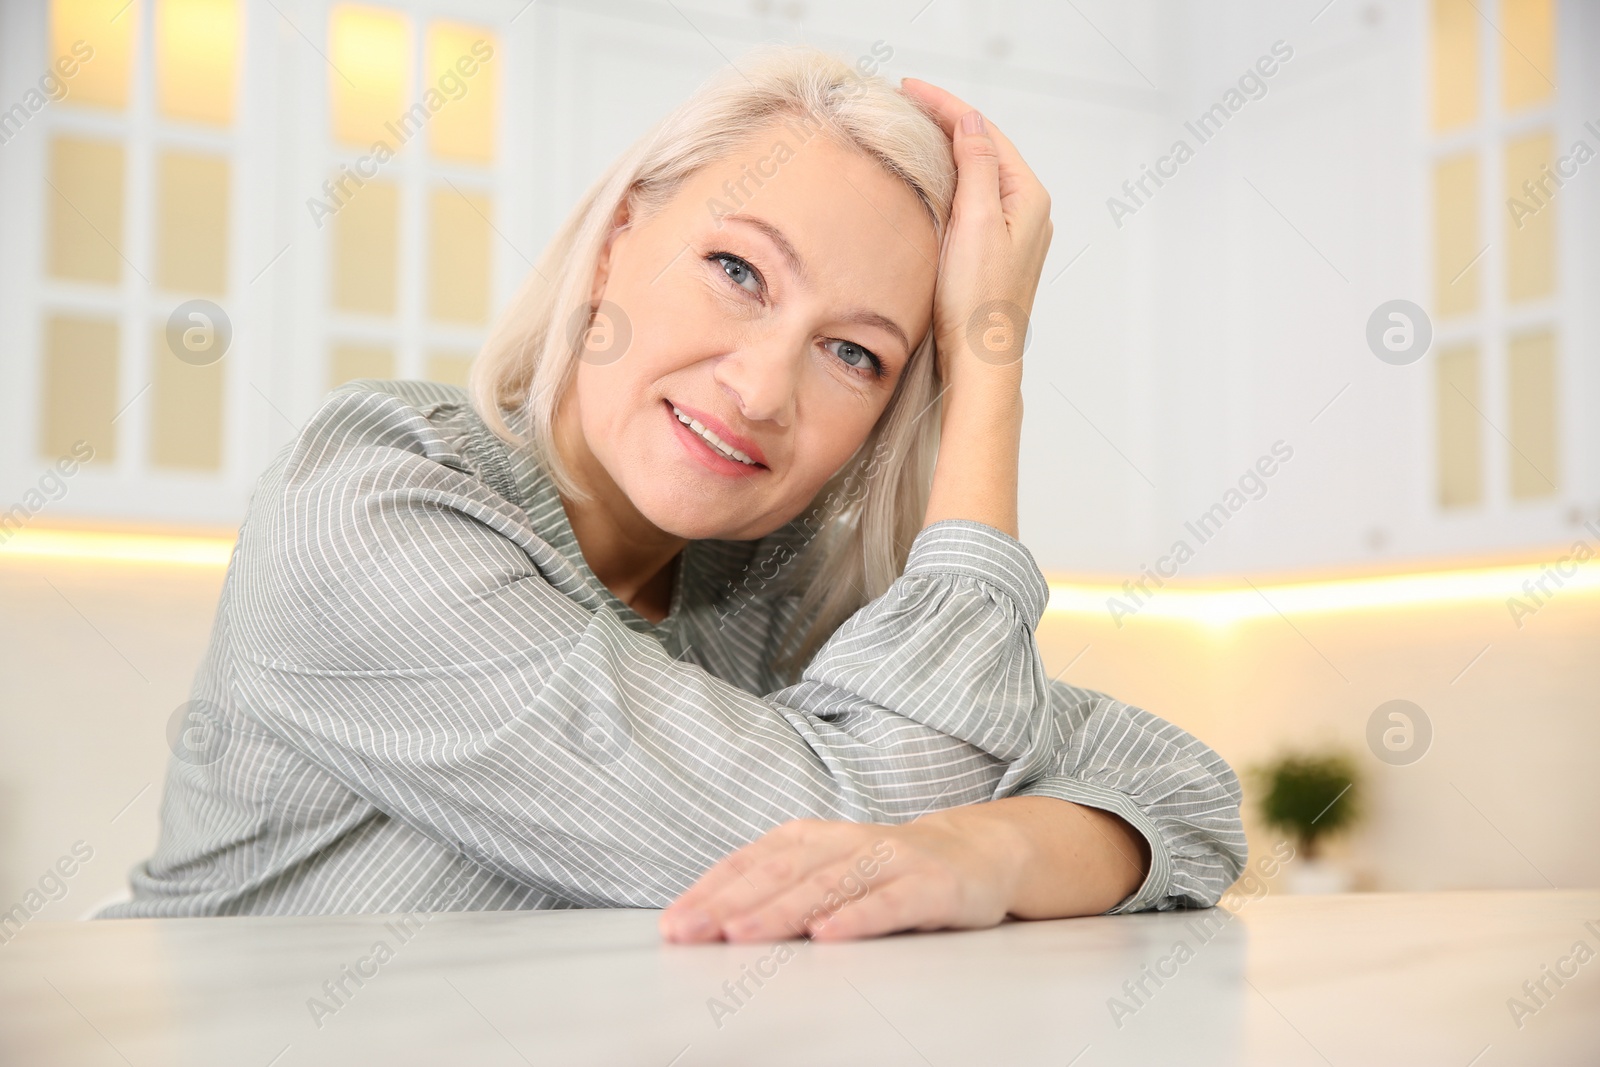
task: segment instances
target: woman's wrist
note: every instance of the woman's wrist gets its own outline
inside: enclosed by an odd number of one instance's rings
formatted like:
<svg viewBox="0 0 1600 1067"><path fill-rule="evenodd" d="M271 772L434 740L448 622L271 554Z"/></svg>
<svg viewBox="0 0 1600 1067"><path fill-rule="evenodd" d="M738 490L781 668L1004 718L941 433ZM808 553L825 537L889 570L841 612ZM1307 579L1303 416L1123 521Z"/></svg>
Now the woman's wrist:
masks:
<svg viewBox="0 0 1600 1067"><path fill-rule="evenodd" d="M1148 841L1135 829L1115 814L1051 797L1010 797L922 815L959 833L992 864L1001 883L1008 887L1007 914L1020 919L1047 919L1104 913L1134 893L1147 877L1151 861Z"/></svg>
<svg viewBox="0 0 1600 1067"><path fill-rule="evenodd" d="M924 525L947 519L965 519L984 523L1018 537L1017 493L1022 407L1020 384L998 378L964 381L964 390L951 389L945 396L940 442Z"/></svg>

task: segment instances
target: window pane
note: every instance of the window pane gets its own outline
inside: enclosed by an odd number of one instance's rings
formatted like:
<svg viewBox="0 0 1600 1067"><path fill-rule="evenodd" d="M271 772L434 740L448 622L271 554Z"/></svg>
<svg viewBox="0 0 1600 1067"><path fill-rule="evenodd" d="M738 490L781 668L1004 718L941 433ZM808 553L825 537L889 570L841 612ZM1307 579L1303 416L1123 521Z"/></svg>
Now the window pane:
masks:
<svg viewBox="0 0 1600 1067"><path fill-rule="evenodd" d="M198 366L179 359L168 346L164 324L156 328L152 338L151 360L153 368L150 415L150 462L155 467L217 472L222 466L224 359Z"/></svg>
<svg viewBox="0 0 1600 1067"><path fill-rule="evenodd" d="M45 321L42 413L38 443L40 455L54 459L72 451L74 442L82 438L93 448L96 461L110 462L116 458L116 442L112 420L117 413L118 355L118 327L114 321L81 319L69 316L52 316Z"/></svg>
<svg viewBox="0 0 1600 1067"><path fill-rule="evenodd" d="M1554 334L1548 330L1512 337L1509 347L1509 417L1511 496L1518 499L1555 495L1559 482L1559 441L1557 403L1557 366Z"/></svg>
<svg viewBox="0 0 1600 1067"><path fill-rule="evenodd" d="M158 157L156 238L156 282L159 287L173 292L218 295L226 293L228 236L229 164L225 158L174 151L162 151Z"/></svg>
<svg viewBox="0 0 1600 1067"><path fill-rule="evenodd" d="M471 352L459 351L434 351L429 353L425 371L427 380L465 387L467 383L467 374L475 354Z"/></svg>
<svg viewBox="0 0 1600 1067"><path fill-rule="evenodd" d="M166 116L226 126L232 123L239 30L236 0L158 0L155 33L157 91L160 109Z"/></svg>
<svg viewBox="0 0 1600 1067"><path fill-rule="evenodd" d="M1508 249L1506 263L1507 297L1512 301L1535 299L1553 294L1556 287L1556 178L1548 168L1554 158L1554 138L1550 132L1541 132L1507 143L1505 155L1505 181L1508 199L1506 233Z"/></svg>
<svg viewBox="0 0 1600 1067"><path fill-rule="evenodd" d="M1476 155L1464 155L1436 162L1434 172L1434 236L1435 306L1440 315L1458 315L1474 311L1478 305L1483 246L1479 239L1479 170Z"/></svg>
<svg viewBox="0 0 1600 1067"><path fill-rule="evenodd" d="M489 163L494 156L494 131L498 88L494 36L481 28L461 24L435 23L428 29L424 100L434 112L428 128L431 153L439 157Z"/></svg>
<svg viewBox="0 0 1600 1067"><path fill-rule="evenodd" d="M1501 0L1499 26L1501 37L1501 73L1503 106L1508 110L1523 108L1549 99L1553 95L1555 79L1555 5L1553 0Z"/></svg>
<svg viewBox="0 0 1600 1067"><path fill-rule="evenodd" d="M339 5L331 10L329 31L331 116L335 140L367 150L378 140L383 140L395 151L404 142L385 125L399 122L405 112L411 62L408 19L404 14L388 10L352 5Z"/></svg>
<svg viewBox="0 0 1600 1067"><path fill-rule="evenodd" d="M47 258L49 273L59 278L113 284L120 280L123 261L118 251L122 238L124 150L118 143L59 137L51 141L49 168L50 225Z"/></svg>
<svg viewBox="0 0 1600 1067"><path fill-rule="evenodd" d="M1445 130L1473 122L1478 114L1479 57L1478 52L1479 27L1477 14L1470 0L1432 0L1432 107L1433 125L1436 130Z"/></svg>
<svg viewBox="0 0 1600 1067"><path fill-rule="evenodd" d="M395 377L395 360L392 350L388 346L354 343L335 344L330 354L329 388L333 388L348 381L361 378L391 379Z"/></svg>
<svg viewBox="0 0 1600 1067"><path fill-rule="evenodd" d="M396 310L399 194L397 185L386 181L370 181L355 190L333 218L333 305L342 310L388 316Z"/></svg>
<svg viewBox="0 0 1600 1067"><path fill-rule="evenodd" d="M134 34L140 18L142 5L134 0L51 0L51 52L47 60L68 84L66 102L121 109L127 105ZM67 78L65 67L55 65L63 56L76 60L74 73Z"/></svg>
<svg viewBox="0 0 1600 1067"><path fill-rule="evenodd" d="M1436 367L1438 495L1440 506L1446 508L1471 506L1482 502L1482 422L1476 408L1480 408L1478 355L1475 345L1464 345L1440 351Z"/></svg>
<svg viewBox="0 0 1600 1067"><path fill-rule="evenodd" d="M429 277L429 309L431 317L437 320L479 323L487 320L489 299L490 247L488 217L492 208L490 198L484 194L447 188L434 190L430 198Z"/></svg>

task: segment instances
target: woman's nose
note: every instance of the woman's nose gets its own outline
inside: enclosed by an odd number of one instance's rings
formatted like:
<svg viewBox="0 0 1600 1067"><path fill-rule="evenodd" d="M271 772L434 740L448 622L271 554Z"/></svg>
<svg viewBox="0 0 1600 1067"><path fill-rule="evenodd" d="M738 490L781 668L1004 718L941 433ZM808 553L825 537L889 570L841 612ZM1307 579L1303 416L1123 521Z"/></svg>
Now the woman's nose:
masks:
<svg viewBox="0 0 1600 1067"><path fill-rule="evenodd" d="M806 343L787 338L768 337L745 345L719 360L714 370L714 379L734 396L744 417L753 422L770 422L787 427L793 421L799 384L806 357Z"/></svg>

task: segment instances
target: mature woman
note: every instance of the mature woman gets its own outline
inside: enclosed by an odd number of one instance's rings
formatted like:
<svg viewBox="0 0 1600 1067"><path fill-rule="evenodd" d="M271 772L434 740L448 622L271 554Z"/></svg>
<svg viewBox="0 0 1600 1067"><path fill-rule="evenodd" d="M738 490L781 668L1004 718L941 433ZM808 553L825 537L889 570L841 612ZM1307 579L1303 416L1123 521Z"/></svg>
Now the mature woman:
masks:
<svg viewBox="0 0 1600 1067"><path fill-rule="evenodd" d="M191 706L194 720L169 770L159 849L133 872L134 897L110 916L667 905L661 929L671 939L833 937L1213 903L1244 866L1237 777L1218 756L1183 730L1109 697L1047 680L1033 636L1048 590L1029 552L1015 538L1022 337L1050 236L1047 195L1004 135L948 92L909 79L900 92L813 50L775 49L706 86L618 160L577 205L474 366L470 392L421 382L354 382L335 391L260 481L243 525Z"/></svg>

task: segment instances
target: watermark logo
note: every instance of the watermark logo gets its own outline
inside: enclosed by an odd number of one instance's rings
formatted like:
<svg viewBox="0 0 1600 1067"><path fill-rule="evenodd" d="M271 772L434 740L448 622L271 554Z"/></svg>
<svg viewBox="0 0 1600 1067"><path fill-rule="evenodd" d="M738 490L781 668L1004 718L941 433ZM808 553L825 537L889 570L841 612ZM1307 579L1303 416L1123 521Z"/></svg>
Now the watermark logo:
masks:
<svg viewBox="0 0 1600 1067"><path fill-rule="evenodd" d="M1430 318L1420 306L1408 300L1394 299L1379 305L1369 317L1366 327L1366 337L1369 348L1377 358L1386 363L1398 366L1408 365L1421 359L1431 347L1433 332Z"/></svg>
<svg viewBox="0 0 1600 1067"><path fill-rule="evenodd" d="M569 321L568 338L584 363L599 366L609 365L621 359L630 346L633 334L630 318L620 306L603 298L595 308L582 303L575 310Z"/></svg>
<svg viewBox="0 0 1600 1067"><path fill-rule="evenodd" d="M38 80L36 86L28 88L19 101L0 113L0 145L7 144L19 134L28 121L50 103L62 100L68 95L68 81L78 73L80 64L89 62L94 56L94 48L81 39L73 43L68 54L60 55Z"/></svg>
<svg viewBox="0 0 1600 1067"><path fill-rule="evenodd" d="M1539 176L1525 180L1521 184L1522 198L1514 195L1507 198L1506 205L1509 215L1517 230L1522 230L1528 220L1543 211L1554 199L1557 192L1569 181L1578 175L1580 168L1596 156L1596 151L1587 141L1580 139L1573 143L1568 153L1558 158L1553 165L1543 162ZM1595 120L1589 120L1584 128L1600 139L1600 127Z"/></svg>
<svg viewBox="0 0 1600 1067"><path fill-rule="evenodd" d="M1031 323L1028 314L1019 306L1007 300L999 299L983 302L973 312L967 321L966 334L969 348L980 360L998 366L1014 364L1022 359L1032 340Z"/></svg>
<svg viewBox="0 0 1600 1067"><path fill-rule="evenodd" d="M340 164L337 176L322 183L323 199L312 197L305 202L314 225L321 230L325 219L337 214L364 185L376 178L381 168L392 160L405 145L423 129L433 116L450 104L463 98L469 92L469 81L494 55L493 47L484 39L477 39L470 46L470 54L462 54L435 82L424 90L422 98L395 119L384 123L384 129L394 140L379 138L351 165Z"/></svg>
<svg viewBox="0 0 1600 1067"><path fill-rule="evenodd" d="M225 355L231 344L233 331L230 318L220 306L210 300L192 299L179 304L169 315L165 329L167 347L179 360L194 366L206 366L215 363Z"/></svg>
<svg viewBox="0 0 1600 1067"><path fill-rule="evenodd" d="M598 704L599 712L582 729L577 738L576 747L593 765L604 766L613 763L631 747L632 734L626 716L622 715L614 706L606 702Z"/></svg>
<svg viewBox="0 0 1600 1067"><path fill-rule="evenodd" d="M800 557L804 550L829 523L862 500L877 470L892 460L896 452L881 440L862 466L851 473L804 516L796 520L803 535L799 549L780 543L744 567L740 582L728 581L728 592L713 605L718 617L718 628L722 628L748 605L757 601L765 589L780 576L788 565Z"/></svg>
<svg viewBox="0 0 1600 1067"><path fill-rule="evenodd" d="M194 699L179 705L169 717L166 733L170 749L179 760L197 767L207 766L219 760L227 749L230 736L223 726L221 708L206 699Z"/></svg>
<svg viewBox="0 0 1600 1067"><path fill-rule="evenodd" d="M1420 760L1430 748L1433 732L1430 718L1420 706L1408 700L1394 699L1380 705L1370 714L1366 728L1366 738L1369 749L1382 762L1397 766L1410 765Z"/></svg>
<svg viewBox="0 0 1600 1067"><path fill-rule="evenodd" d="M1527 1018L1538 1014L1547 1006L1567 983L1578 976L1580 969L1596 956L1596 951L1585 937L1574 942L1569 952L1550 964L1542 965L1538 977L1524 982L1521 987L1522 995L1507 998L1506 1005L1512 1021L1518 1030L1524 1029ZM1595 920L1587 920L1583 925L1584 932L1600 940L1600 924Z"/></svg>
<svg viewBox="0 0 1600 1067"><path fill-rule="evenodd" d="M1143 208L1168 181L1177 177L1181 167L1195 157L1198 148L1216 137L1231 118L1243 109L1248 102L1261 99L1268 93L1268 82L1294 55L1294 48L1281 39L1272 44L1268 54L1261 55L1214 104L1192 120L1184 123L1184 130L1195 139L1192 145L1188 137L1177 137L1167 153L1156 159L1153 164L1141 164L1139 175L1124 181L1120 187L1124 197L1112 196L1107 199L1106 205L1112 221L1118 229L1122 229L1125 220Z"/></svg>
<svg viewBox="0 0 1600 1067"><path fill-rule="evenodd" d="M739 177L724 181L720 196L707 199L707 209L715 225L720 229L725 218L742 210L766 184L776 178L781 168L796 156L797 148L782 136L753 164L741 162ZM881 64L893 58L894 49L881 39L874 42L869 53L859 57L853 68L846 72L846 81L830 86L829 95L834 98L853 99L867 91L866 79L876 75ZM825 121L810 109L802 115L784 115L783 128L796 145L801 147L810 142L814 135L825 128Z"/></svg>
<svg viewBox="0 0 1600 1067"><path fill-rule="evenodd" d="M87 441L80 439L75 441L69 454L62 456L40 476L35 485L27 490L19 501L0 513L0 545L5 544L50 503L64 499L69 489L66 479L73 477L80 467L94 458L94 449Z"/></svg>
<svg viewBox="0 0 1600 1067"><path fill-rule="evenodd" d="M604 767L614 763L630 751L634 738L626 696L614 685L597 685L585 689L581 694L571 693L560 703L545 702L535 708L539 715L560 718L556 735L560 745L592 766Z"/></svg>
<svg viewBox="0 0 1600 1067"><path fill-rule="evenodd" d="M1122 982L1121 995L1108 996L1106 1006L1115 1028L1121 1030L1126 1024L1126 1020L1142 1011L1168 982L1178 977L1183 967L1195 958L1203 948L1228 931L1232 921L1245 907L1270 895L1271 888L1267 879L1275 878L1281 868L1296 859L1296 851L1289 841L1280 841L1275 847L1272 855L1259 858L1253 871L1247 866L1239 879L1224 894L1217 907L1199 912L1184 922L1182 928L1187 936L1176 939L1168 952L1140 968L1136 975Z"/></svg>
<svg viewBox="0 0 1600 1067"><path fill-rule="evenodd" d="M431 907L399 914L383 925L387 937L381 937L373 943L368 953L341 967L321 985L321 995L307 997L306 1006L312 1021L319 1030L325 1026L328 1019L342 1011L365 985L379 977L383 967L395 958L399 951L412 941L435 915L450 908L465 894L469 880L467 868L457 870L450 883L435 894Z"/></svg>
<svg viewBox="0 0 1600 1067"><path fill-rule="evenodd" d="M63 899L70 892L69 880L74 877L81 867L94 857L94 848L85 841L79 840L71 846L69 852L59 857L22 896L8 909L0 912L0 945L7 944L50 903Z"/></svg>
<svg viewBox="0 0 1600 1067"><path fill-rule="evenodd" d="M864 898L871 892L873 880L894 857L894 847L886 840L880 839L873 844L869 855L862 856L796 925L797 936L822 927L845 907ZM723 982L720 996L707 997L706 1006L712 1022L718 1030L752 1000L756 992L777 975L780 967L795 957L799 950L786 941L772 944L769 951L750 964L740 965L740 977Z"/></svg>
<svg viewBox="0 0 1600 1067"><path fill-rule="evenodd" d="M1269 492L1269 481L1294 455L1294 447L1280 439L1238 478L1236 487L1228 488L1219 500L1193 519L1184 523L1185 534L1174 542L1168 552L1157 559L1153 565L1144 565L1138 579L1127 579L1123 584L1123 596L1107 597L1107 610L1119 629L1124 625L1125 618L1137 614L1155 595L1155 591L1177 576L1205 545L1216 537L1232 517L1242 511L1248 503L1263 499Z"/></svg>
<svg viewBox="0 0 1600 1067"><path fill-rule="evenodd" d="M1576 540L1568 552L1553 562L1542 567L1538 577L1524 580L1522 587L1525 597L1513 596L1507 598L1506 606L1512 620L1519 630L1523 628L1526 618L1535 614L1552 599L1567 582L1576 576L1580 566L1596 556L1596 547L1583 539ZM1600 526L1592 518L1584 523L1584 528L1600 539Z"/></svg>

